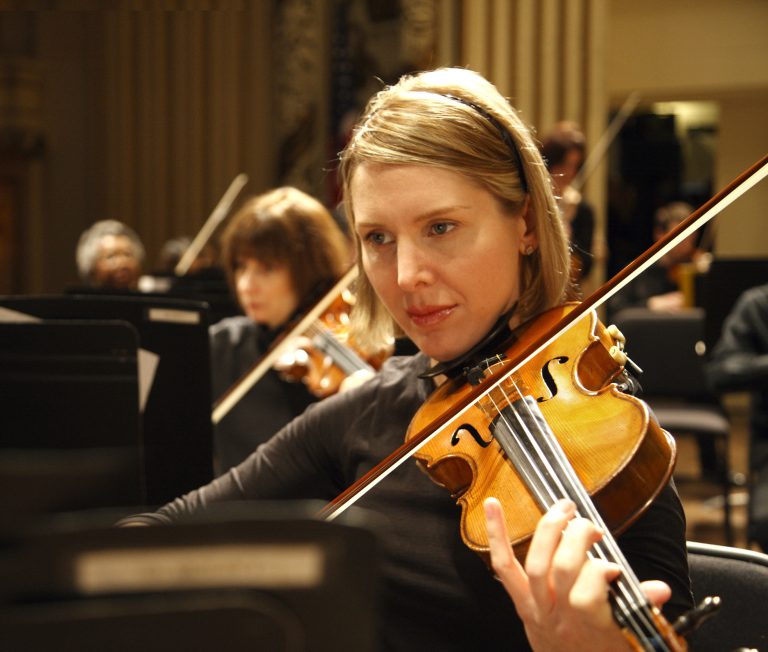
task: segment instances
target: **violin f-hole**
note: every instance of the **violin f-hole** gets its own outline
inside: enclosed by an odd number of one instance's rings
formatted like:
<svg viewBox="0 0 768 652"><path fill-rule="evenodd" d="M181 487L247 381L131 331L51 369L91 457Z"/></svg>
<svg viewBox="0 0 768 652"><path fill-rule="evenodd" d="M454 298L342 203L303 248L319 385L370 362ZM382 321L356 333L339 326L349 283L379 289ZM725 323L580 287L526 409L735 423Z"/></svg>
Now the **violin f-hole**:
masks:
<svg viewBox="0 0 768 652"><path fill-rule="evenodd" d="M558 356L546 362L541 369L541 376L550 394L547 398L542 396L537 398L537 402L541 403L552 399L558 393L558 388L553 376L549 369L549 364L552 362L557 362L560 364L565 364L570 359L566 356Z"/></svg>
<svg viewBox="0 0 768 652"><path fill-rule="evenodd" d="M456 428L451 438L451 445L454 446L458 445L460 437L459 432L463 430L467 431L470 435L480 447L485 448L492 444L493 438L487 441L484 440L476 428L472 425L468 423L465 423Z"/></svg>

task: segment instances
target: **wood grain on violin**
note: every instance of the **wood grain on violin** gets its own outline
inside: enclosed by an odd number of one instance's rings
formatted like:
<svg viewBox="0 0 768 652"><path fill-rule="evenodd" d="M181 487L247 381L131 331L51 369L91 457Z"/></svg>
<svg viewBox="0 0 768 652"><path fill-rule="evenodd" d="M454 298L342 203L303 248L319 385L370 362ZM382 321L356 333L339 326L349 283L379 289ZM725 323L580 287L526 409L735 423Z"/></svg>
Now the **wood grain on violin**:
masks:
<svg viewBox="0 0 768 652"><path fill-rule="evenodd" d="M511 540L520 559L524 560L527 544L542 513L564 494L566 487L548 487L544 478L533 477L559 462L538 448L540 443L524 440L553 431L585 490L593 496L611 532L622 531L641 514L670 478L676 453L671 437L657 426L644 403L620 391L613 381L624 370L608 352L615 343L592 313L514 373L509 373L518 354L541 330L558 321L569 307L560 307L544 313L515 338L510 348L488 364L475 388L461 378L443 383L413 418L406 441L458 402L469 407L441 426L444 435L432 439L414 455L432 478L454 494L462 508L460 528L464 543L487 558L488 544L482 501L489 495L499 499L506 512ZM511 456L498 442L502 432L518 441Z"/></svg>

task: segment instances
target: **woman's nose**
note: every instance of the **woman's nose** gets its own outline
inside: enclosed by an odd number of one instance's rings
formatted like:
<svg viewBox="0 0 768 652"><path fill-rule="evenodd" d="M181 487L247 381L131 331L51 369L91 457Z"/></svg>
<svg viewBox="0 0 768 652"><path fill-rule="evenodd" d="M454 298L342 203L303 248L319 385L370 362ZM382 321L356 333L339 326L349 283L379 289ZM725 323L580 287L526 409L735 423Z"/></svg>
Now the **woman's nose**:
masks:
<svg viewBox="0 0 768 652"><path fill-rule="evenodd" d="M417 245L406 242L398 242L397 256L398 274L398 284L402 289L411 291L421 286L431 284L433 276L430 270L429 260L425 253Z"/></svg>
<svg viewBox="0 0 768 652"><path fill-rule="evenodd" d="M238 274L237 283L237 288L242 292L251 292L255 290L258 284L257 274L253 270L245 269Z"/></svg>

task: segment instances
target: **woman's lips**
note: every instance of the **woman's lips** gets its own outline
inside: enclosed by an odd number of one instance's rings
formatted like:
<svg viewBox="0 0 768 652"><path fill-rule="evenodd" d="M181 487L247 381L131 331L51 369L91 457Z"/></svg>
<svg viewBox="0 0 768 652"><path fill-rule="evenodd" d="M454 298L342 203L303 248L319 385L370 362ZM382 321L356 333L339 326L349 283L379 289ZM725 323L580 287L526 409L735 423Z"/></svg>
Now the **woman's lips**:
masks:
<svg viewBox="0 0 768 652"><path fill-rule="evenodd" d="M429 306L417 308L411 308L406 311L413 324L420 327L432 326L444 320L453 312L456 306L453 305L449 306Z"/></svg>

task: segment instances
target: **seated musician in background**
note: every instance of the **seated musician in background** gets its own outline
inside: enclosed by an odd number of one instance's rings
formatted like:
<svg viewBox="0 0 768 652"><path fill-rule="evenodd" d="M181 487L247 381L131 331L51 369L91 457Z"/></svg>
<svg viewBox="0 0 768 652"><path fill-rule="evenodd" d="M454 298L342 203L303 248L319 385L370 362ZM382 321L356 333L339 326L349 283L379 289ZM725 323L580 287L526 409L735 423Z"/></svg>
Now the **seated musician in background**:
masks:
<svg viewBox="0 0 768 652"><path fill-rule="evenodd" d="M593 260L594 209L583 197L580 191L572 185L584 163L586 154L586 139L578 124L571 121L557 122L548 135L543 138L541 145L541 152L552 178L555 193L571 248L571 266L573 279L577 284L591 272Z"/></svg>
<svg viewBox="0 0 768 652"><path fill-rule="evenodd" d="M354 234L361 271L356 288L355 334L376 341L404 332L419 348L417 355L390 357L371 381L314 404L226 474L154 512L125 519L127 524L172 523L219 501L291 498L329 501L401 445L410 422L439 382L423 375L436 362L452 362L483 341L495 325L519 326L546 310L562 304L570 295L568 244L546 169L529 131L495 87L476 73L463 69L442 69L405 77L373 96L341 158L345 203ZM380 539L383 576L380 622L381 650L510 650L614 652L633 649L612 617L607 593L617 571L615 564L588 557L587 552L602 535L591 520L576 517L573 502L557 500L535 528L526 561L498 566L504 584L498 582L480 557L463 544L459 525L460 513L451 495L410 459L366 493L357 505L380 514L385 523ZM664 581L643 583L647 595L673 619L691 606L682 507L672 484L664 484L645 510L617 539L639 579ZM488 520L492 534L499 532L499 517L489 500Z"/></svg>
<svg viewBox="0 0 768 652"><path fill-rule="evenodd" d="M697 245L697 234L693 233L686 238L619 292L609 301L608 308L612 316L625 307L645 307L655 311L679 311L686 306L686 298L683 287L688 266L705 262L707 256ZM654 242L658 241L689 216L694 210L690 204L678 201L667 204L657 210L654 217L653 236Z"/></svg>
<svg viewBox="0 0 768 652"><path fill-rule="evenodd" d="M749 464L750 472L749 539L759 544L763 551L768 551L768 283L745 291L739 298L724 323L722 332L707 364L707 375L712 386L717 392L746 391L751 392Z"/></svg>
<svg viewBox="0 0 768 652"><path fill-rule="evenodd" d="M145 259L145 249L139 237L134 230L123 223L115 220L103 220L95 223L80 236L76 252L76 262L81 279L90 286L98 288L124 290L137 290Z"/></svg>
<svg viewBox="0 0 768 652"><path fill-rule="evenodd" d="M306 310L321 297L317 293L329 289L349 267L350 256L348 244L329 212L320 202L295 188L283 187L253 198L246 202L227 225L221 240L222 261L230 286L245 315L227 318L212 326L210 331L213 399L218 399L248 372L297 313ZM215 427L215 450L217 471L222 472L243 461L253 450L317 399L304 382L289 379L275 369L270 369Z"/></svg>

